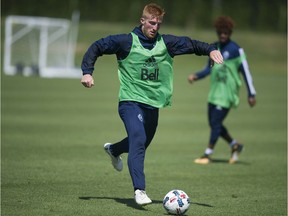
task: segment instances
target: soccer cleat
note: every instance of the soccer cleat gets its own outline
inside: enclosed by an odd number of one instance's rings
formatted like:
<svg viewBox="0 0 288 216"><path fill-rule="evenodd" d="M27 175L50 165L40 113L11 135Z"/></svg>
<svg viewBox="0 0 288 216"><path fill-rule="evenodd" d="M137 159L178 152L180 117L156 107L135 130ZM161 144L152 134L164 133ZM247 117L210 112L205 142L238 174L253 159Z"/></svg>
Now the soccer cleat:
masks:
<svg viewBox="0 0 288 216"><path fill-rule="evenodd" d="M138 205L145 205L153 203L151 202L153 201L149 198L144 190L140 190L138 188L135 192L135 200Z"/></svg>
<svg viewBox="0 0 288 216"><path fill-rule="evenodd" d="M203 155L203 156L194 160L194 163L198 164L202 164L205 165L210 163L211 161L211 160L208 155Z"/></svg>
<svg viewBox="0 0 288 216"><path fill-rule="evenodd" d="M118 171L122 171L123 167L122 159L121 156L116 157L112 155L112 154L110 150L111 143L107 143L105 144L104 145L104 149L106 153L110 156L112 163L113 167Z"/></svg>
<svg viewBox="0 0 288 216"><path fill-rule="evenodd" d="M242 144L235 144L232 148L232 155L229 161L229 164L235 164L239 159L239 155L242 151L244 147Z"/></svg>

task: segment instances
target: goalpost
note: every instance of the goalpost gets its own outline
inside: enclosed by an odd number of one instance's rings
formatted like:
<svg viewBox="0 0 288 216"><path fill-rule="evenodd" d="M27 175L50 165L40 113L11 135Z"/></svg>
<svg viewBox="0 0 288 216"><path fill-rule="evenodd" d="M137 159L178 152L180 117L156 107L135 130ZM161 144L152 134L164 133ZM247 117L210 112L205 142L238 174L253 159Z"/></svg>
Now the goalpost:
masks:
<svg viewBox="0 0 288 216"><path fill-rule="evenodd" d="M76 68L74 64L75 52L77 40L78 26L80 15L78 11L75 11L72 16L72 20L52 18L42 17L20 16L8 16L5 22L5 36L4 59L4 74L11 75L21 74L25 76L38 75L42 77L81 77L82 73L80 68Z"/></svg>

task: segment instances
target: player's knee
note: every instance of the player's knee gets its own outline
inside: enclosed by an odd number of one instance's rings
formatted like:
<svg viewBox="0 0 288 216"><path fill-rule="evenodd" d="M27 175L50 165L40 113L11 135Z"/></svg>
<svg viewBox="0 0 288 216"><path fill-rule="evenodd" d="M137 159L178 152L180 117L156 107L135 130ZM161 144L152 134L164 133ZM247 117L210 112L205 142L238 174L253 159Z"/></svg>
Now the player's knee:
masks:
<svg viewBox="0 0 288 216"><path fill-rule="evenodd" d="M130 139L134 146L135 145L141 147L141 146L145 146L146 142L147 142L147 138L145 134L146 133L137 132L137 131L131 134L129 134L130 138L129 141Z"/></svg>

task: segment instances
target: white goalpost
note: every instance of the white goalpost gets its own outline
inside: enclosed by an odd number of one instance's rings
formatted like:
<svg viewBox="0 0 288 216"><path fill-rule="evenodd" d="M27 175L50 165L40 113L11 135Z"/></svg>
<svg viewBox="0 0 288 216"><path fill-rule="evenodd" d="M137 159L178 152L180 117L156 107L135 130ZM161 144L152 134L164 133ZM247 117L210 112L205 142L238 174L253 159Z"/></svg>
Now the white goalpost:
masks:
<svg viewBox="0 0 288 216"><path fill-rule="evenodd" d="M11 75L21 74L25 76L38 75L42 77L76 77L81 77L82 73L80 68L76 68L74 64L76 44L77 42L78 26L80 15L78 11L75 11L72 16L72 20L42 17L20 16L7 16L5 23L5 34L4 57L4 74Z"/></svg>

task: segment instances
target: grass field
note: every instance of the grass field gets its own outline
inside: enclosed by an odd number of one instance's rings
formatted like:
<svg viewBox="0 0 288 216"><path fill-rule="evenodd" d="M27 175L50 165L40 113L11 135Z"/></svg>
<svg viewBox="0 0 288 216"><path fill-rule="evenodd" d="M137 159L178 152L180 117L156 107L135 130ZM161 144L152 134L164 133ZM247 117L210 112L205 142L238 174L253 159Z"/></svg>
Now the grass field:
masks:
<svg viewBox="0 0 288 216"><path fill-rule="evenodd" d="M245 48L257 92L257 106L251 110L246 101L246 90L244 84L241 90L241 106L236 110L232 110L226 122L234 137L245 144L246 148L237 165L229 165L227 161L230 155L229 147L220 139L213 158L219 162L204 166L196 165L192 161L202 154L206 146L209 133L206 112L209 78L192 86L187 83L186 78L189 73L201 69L206 62L206 57L188 56L175 57L175 75L173 107L161 110L158 131L146 155L145 168L148 195L153 199L153 204L145 207L139 207L134 204L131 182L126 163L127 155L123 155L125 167L122 173L115 172L103 150L103 143L117 141L125 136L125 131L117 112L118 83L116 69L116 61L114 56L106 56L99 59L94 77L96 85L91 89L85 89L77 79L44 79L36 77L10 77L3 75L1 81L2 108L1 165L1 211L3 216L80 216L136 216L151 216L166 215L162 205L162 199L169 190L176 188L184 190L190 197L193 203L187 215L243 216L250 215L287 215L287 112L286 35L267 33L235 32L235 40ZM92 42L102 36L122 32L129 32L131 26L96 23L83 23L80 27L79 44L77 50L77 64L80 64L82 55ZM213 31L184 30L176 28L163 28L162 32L188 36L210 42L216 39Z"/></svg>

